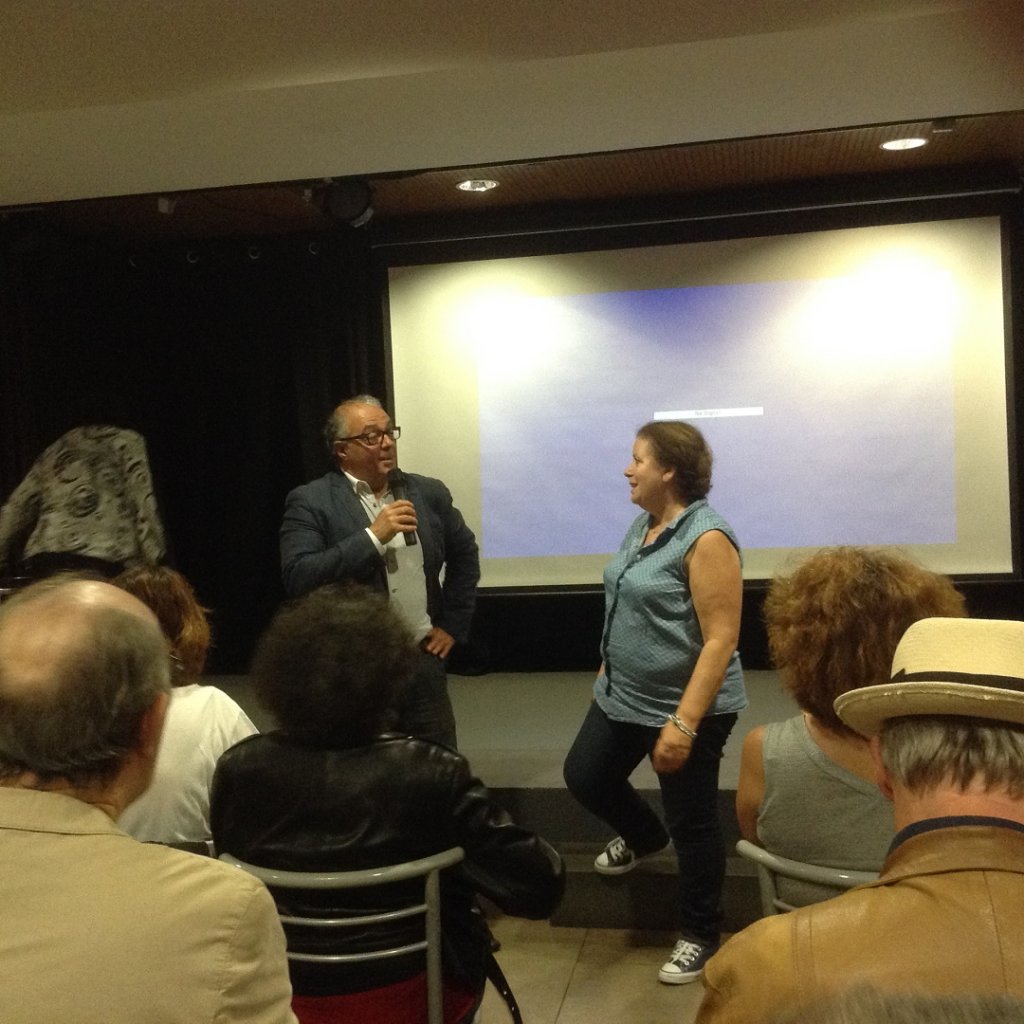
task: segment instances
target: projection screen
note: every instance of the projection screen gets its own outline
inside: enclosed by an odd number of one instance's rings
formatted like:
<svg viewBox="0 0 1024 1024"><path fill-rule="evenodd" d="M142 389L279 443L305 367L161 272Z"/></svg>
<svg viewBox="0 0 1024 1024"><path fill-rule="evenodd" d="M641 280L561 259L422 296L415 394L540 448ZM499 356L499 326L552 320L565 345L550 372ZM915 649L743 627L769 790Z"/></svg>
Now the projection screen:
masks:
<svg viewBox="0 0 1024 1024"><path fill-rule="evenodd" d="M635 514L623 475L636 429L651 418L679 418L699 426L715 453L711 502L733 525L743 546L745 578L762 579L805 550L837 544L895 545L932 568L954 574L1009 574L1012 565L1005 324L999 219L973 218L640 248L389 268L391 352L400 462L405 469L444 479L481 544L484 587L595 584Z"/></svg>

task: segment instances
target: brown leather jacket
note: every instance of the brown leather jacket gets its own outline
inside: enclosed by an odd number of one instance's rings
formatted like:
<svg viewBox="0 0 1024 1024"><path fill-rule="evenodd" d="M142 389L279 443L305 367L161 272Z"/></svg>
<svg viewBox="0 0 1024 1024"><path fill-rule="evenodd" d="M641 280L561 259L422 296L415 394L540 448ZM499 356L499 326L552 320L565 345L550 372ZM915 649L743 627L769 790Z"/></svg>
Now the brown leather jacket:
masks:
<svg viewBox="0 0 1024 1024"><path fill-rule="evenodd" d="M759 1024L808 1001L863 982L885 990L1024 994L1024 832L996 825L954 825L910 836L889 855L878 880L835 898L790 913L761 920L734 936L709 963L704 974L705 993L696 1024Z"/></svg>

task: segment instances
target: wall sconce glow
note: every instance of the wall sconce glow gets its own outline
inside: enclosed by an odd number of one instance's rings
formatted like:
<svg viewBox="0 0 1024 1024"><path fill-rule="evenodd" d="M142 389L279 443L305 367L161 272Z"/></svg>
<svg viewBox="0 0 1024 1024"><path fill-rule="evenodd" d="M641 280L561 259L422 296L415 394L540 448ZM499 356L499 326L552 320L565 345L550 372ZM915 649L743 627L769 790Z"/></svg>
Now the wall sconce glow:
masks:
<svg viewBox="0 0 1024 1024"><path fill-rule="evenodd" d="M462 191L477 192L486 192L498 187L498 182L491 179L468 179L458 183L456 187Z"/></svg>
<svg viewBox="0 0 1024 1024"><path fill-rule="evenodd" d="M920 137L909 137L890 140L881 144L880 148L890 151L900 151L918 148L927 145L928 140Z"/></svg>

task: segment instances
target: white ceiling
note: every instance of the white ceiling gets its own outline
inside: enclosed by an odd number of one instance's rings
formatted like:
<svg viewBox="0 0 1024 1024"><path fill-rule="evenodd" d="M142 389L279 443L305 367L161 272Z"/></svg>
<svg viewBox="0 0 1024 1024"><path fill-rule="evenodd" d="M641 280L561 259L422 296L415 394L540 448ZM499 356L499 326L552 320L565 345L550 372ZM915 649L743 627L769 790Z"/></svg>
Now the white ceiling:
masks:
<svg viewBox="0 0 1024 1024"><path fill-rule="evenodd" d="M1024 109L1024 2L1014 0L487 0L0 0L0 207L56 200L465 165Z"/></svg>

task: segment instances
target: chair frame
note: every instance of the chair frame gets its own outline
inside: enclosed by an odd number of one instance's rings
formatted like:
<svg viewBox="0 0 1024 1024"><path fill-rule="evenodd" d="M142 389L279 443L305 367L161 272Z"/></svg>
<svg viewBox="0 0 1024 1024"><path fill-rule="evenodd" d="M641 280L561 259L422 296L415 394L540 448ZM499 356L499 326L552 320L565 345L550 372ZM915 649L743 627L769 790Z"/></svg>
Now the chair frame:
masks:
<svg viewBox="0 0 1024 1024"><path fill-rule="evenodd" d="M424 899L390 911L330 918L315 918L291 915L279 912L282 923L314 927L344 927L383 923L418 915L424 916L424 939L400 946L349 954L311 954L288 950L287 955L290 960L317 963L356 962L388 958L425 950L427 986L427 1024L443 1024L443 989L441 955L440 872L464 860L462 847L454 847L428 857L384 867L342 872L300 872L261 867L241 860L224 851L218 858L251 874L272 889L337 890L377 886L418 878L424 878Z"/></svg>
<svg viewBox="0 0 1024 1024"><path fill-rule="evenodd" d="M844 868L833 868L792 860L775 854L742 838L736 845L737 854L755 863L757 869L762 915L766 917L790 911L796 908L780 898L777 883L777 876L827 886L841 892L878 879L878 873Z"/></svg>

